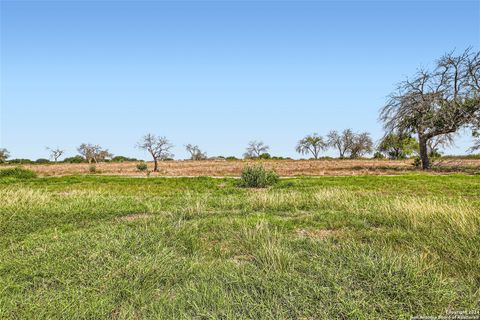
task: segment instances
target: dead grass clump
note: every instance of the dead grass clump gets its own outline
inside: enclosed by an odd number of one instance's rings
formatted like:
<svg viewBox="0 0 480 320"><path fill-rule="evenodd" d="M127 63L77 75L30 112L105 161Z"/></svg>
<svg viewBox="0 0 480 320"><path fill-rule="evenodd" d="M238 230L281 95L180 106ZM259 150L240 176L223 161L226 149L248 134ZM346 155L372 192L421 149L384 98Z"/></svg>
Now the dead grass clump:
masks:
<svg viewBox="0 0 480 320"><path fill-rule="evenodd" d="M133 214L125 216L118 218L118 220L123 221L131 222L134 221L147 219L153 217L153 215L142 213L138 214Z"/></svg>
<svg viewBox="0 0 480 320"><path fill-rule="evenodd" d="M343 234L344 233L340 230L324 229L308 230L304 229L299 229L295 231L297 235L298 236L302 238L313 238L320 239L324 240L325 239Z"/></svg>

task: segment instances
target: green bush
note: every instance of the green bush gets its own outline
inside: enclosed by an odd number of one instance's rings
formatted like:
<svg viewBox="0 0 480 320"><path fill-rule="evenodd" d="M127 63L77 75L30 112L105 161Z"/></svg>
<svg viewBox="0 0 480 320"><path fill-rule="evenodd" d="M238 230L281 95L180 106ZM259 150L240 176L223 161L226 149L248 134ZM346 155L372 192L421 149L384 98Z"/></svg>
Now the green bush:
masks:
<svg viewBox="0 0 480 320"><path fill-rule="evenodd" d="M111 159L111 162L124 162L137 161L137 159L135 158L131 158L123 156L116 156Z"/></svg>
<svg viewBox="0 0 480 320"><path fill-rule="evenodd" d="M141 172L143 172L147 170L147 164L143 162L142 163L138 163L136 166L137 170Z"/></svg>
<svg viewBox="0 0 480 320"><path fill-rule="evenodd" d="M81 156L77 155L77 156L65 158L63 161L65 163L82 163L86 162L84 158Z"/></svg>
<svg viewBox="0 0 480 320"><path fill-rule="evenodd" d="M48 159L42 158L40 158L36 160L35 163L40 164L45 164L50 163L50 160Z"/></svg>
<svg viewBox="0 0 480 320"><path fill-rule="evenodd" d="M238 187L255 188L264 188L272 185L278 182L279 178L276 172L272 170L265 169L262 165L257 165L255 166L247 166L243 168L240 179L238 183Z"/></svg>
<svg viewBox="0 0 480 320"><path fill-rule="evenodd" d="M89 172L92 173L97 173L97 170L95 165L90 165L89 168Z"/></svg>
<svg viewBox="0 0 480 320"><path fill-rule="evenodd" d="M0 170L0 178L6 178L8 177L22 179L27 179L36 178L37 174L33 171L21 168L8 168L10 169L6 169Z"/></svg>

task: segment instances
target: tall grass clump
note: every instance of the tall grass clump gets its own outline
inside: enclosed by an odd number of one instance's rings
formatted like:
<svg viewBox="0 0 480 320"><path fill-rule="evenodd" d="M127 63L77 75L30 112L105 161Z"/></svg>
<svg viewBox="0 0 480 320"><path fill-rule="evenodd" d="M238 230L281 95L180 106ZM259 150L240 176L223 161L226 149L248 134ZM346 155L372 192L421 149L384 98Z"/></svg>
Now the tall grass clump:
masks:
<svg viewBox="0 0 480 320"><path fill-rule="evenodd" d="M0 170L0 179L3 178L8 178L27 179L36 178L37 174L31 170L20 168L16 167L18 168L12 168Z"/></svg>
<svg viewBox="0 0 480 320"><path fill-rule="evenodd" d="M278 182L279 178L276 172L272 170L267 169L261 165L257 165L253 166L247 166L243 168L240 179L238 183L238 187L253 188L265 188L269 186L273 185Z"/></svg>

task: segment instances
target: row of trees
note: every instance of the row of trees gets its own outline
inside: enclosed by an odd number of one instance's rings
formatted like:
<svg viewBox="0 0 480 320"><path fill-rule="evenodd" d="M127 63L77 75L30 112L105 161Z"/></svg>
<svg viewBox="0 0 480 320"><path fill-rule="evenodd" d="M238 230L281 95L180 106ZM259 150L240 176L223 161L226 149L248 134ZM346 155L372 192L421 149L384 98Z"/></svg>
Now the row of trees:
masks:
<svg viewBox="0 0 480 320"><path fill-rule="evenodd" d="M341 132L331 131L324 137L314 133L299 140L295 150L302 155L309 155L317 160L328 149L334 149L338 151L339 158L359 158L376 151L374 158L387 157L391 159L402 159L419 154L419 141L413 137L394 133L389 133L380 140L375 149L373 141L368 132L356 133L350 129L346 129ZM146 134L136 146L140 149L147 151L154 161L154 171L158 171L158 162L171 159L175 156L170 152L174 145L165 137L157 136L153 134ZM138 159L115 156L107 150L98 145L83 143L77 149L78 155L73 157L65 158L63 162L76 163L82 162L95 163L106 161L134 161ZM261 141L250 141L243 156L247 159L267 159L271 158L269 153L270 147ZM453 144L453 134L446 134L437 136L429 140L427 146L429 156L439 155L439 149ZM207 160L207 154L201 150L198 145L188 144L184 147L190 155L190 160ZM65 153L64 149L47 147L51 160L55 162ZM0 149L0 162L4 162L9 156L7 149ZM38 159L39 163L48 162L48 159ZM33 162L27 159L22 159L29 162Z"/></svg>
<svg viewBox="0 0 480 320"><path fill-rule="evenodd" d="M347 129L342 132L333 131L329 132L326 138L323 137L315 133L311 135L308 135L299 141L296 147L297 152L305 155L310 154L316 159L318 159L321 152L329 148L334 148L338 150L340 158L357 158L372 152L373 148L373 141L368 132L358 133L354 133L351 129Z"/></svg>

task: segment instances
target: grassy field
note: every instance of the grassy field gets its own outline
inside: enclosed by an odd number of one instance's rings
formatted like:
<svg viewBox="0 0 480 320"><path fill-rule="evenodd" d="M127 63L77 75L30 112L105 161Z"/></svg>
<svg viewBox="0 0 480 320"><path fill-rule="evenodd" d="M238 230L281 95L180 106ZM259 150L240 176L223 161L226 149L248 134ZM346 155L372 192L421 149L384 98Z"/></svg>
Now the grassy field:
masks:
<svg viewBox="0 0 480 320"><path fill-rule="evenodd" d="M245 165L260 163L267 167L275 170L282 176L305 176L334 175L339 176L362 175L389 175L415 171L413 164L413 159L401 160L375 159L323 159L321 160L274 160L252 161L246 160L224 161L184 161L180 160L159 162L160 173L152 173L152 176L238 176ZM463 171L471 173L480 173L480 158L441 158L433 161L435 172L450 172ZM56 176L78 174L89 174L91 165L86 163L76 164L61 164L31 165L23 166L45 176ZM139 176L146 175L137 170L136 166L139 162L133 162L111 163L100 163L95 165L98 174L109 175ZM153 170L153 163L148 163L149 170Z"/></svg>
<svg viewBox="0 0 480 320"><path fill-rule="evenodd" d="M233 178L139 178L90 175L24 179L0 178L0 319L336 319L407 319L416 315L443 315L449 310L474 310L480 308L480 176L407 174L395 176L311 177L283 179L274 187L267 189L243 189L236 187Z"/></svg>

